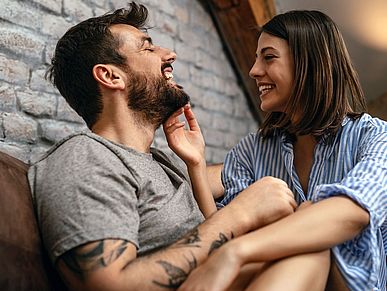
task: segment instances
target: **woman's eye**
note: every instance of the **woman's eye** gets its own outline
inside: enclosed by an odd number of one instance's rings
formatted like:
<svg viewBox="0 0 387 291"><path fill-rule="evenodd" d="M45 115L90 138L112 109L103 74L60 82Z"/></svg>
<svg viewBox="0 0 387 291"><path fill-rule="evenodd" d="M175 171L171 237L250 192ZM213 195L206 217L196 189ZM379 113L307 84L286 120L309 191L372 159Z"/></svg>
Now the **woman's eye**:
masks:
<svg viewBox="0 0 387 291"><path fill-rule="evenodd" d="M270 60L276 57L273 55L265 55L264 58L266 60Z"/></svg>

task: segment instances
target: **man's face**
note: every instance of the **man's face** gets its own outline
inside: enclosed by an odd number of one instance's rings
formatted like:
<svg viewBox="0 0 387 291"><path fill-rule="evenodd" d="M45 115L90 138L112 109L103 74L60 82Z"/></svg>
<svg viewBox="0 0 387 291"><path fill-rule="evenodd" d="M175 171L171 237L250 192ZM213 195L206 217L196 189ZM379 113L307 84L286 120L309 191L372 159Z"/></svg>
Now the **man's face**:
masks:
<svg viewBox="0 0 387 291"><path fill-rule="evenodd" d="M162 123L175 111L189 102L189 96L183 91L181 86L177 85L173 80L172 68L172 64L176 59L176 54L167 49L153 45L150 37L143 32L131 26L119 24L120 25L113 25L110 29L114 36L119 39L120 46L119 51L122 56L126 57L127 61L128 87L128 102L129 108L143 115L146 121L158 126Z"/></svg>

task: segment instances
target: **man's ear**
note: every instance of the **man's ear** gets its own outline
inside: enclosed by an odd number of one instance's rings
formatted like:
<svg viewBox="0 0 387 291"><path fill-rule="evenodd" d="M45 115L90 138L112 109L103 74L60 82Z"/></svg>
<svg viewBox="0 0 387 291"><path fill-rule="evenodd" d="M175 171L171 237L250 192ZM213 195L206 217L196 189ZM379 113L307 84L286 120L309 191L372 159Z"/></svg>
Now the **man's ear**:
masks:
<svg viewBox="0 0 387 291"><path fill-rule="evenodd" d="M98 64L93 67L93 76L96 81L102 86L115 90L124 90L126 86L125 85L125 74L122 70L115 66L106 64Z"/></svg>

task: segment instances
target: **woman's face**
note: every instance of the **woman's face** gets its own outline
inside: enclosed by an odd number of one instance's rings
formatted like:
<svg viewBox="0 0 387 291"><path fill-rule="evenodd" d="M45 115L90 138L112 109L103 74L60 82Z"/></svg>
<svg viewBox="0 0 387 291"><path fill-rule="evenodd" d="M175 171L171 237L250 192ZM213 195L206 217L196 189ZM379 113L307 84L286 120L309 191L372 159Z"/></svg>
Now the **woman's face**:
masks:
<svg viewBox="0 0 387 291"><path fill-rule="evenodd" d="M291 93L294 81L294 61L289 48L287 41L278 37L273 36L264 32L259 36L258 45L256 53L256 60L250 71L250 77L256 80L257 85L259 89L261 102L261 109L265 112L284 112Z"/></svg>

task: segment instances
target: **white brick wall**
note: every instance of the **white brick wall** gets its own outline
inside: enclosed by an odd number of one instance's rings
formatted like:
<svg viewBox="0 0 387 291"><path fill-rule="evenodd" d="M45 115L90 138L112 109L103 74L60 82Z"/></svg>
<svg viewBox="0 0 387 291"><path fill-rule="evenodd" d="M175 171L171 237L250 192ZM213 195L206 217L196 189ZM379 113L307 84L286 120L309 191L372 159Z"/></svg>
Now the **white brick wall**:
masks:
<svg viewBox="0 0 387 291"><path fill-rule="evenodd" d="M79 116L71 109L53 86L43 78L57 40L68 28L80 21L125 6L127 0L1 0L0 19L0 150L8 153L26 162L34 161L54 143L69 134L86 128ZM197 0L138 0L150 9L150 26L155 27L149 31L155 43L175 50L178 56L175 66L175 78L191 96L194 108L208 145L206 153L209 162L222 162L227 151L249 132L257 127L248 107L246 98L238 84L234 73L225 55L222 44L210 17ZM167 147L162 131L158 130L154 145L163 148Z"/></svg>

